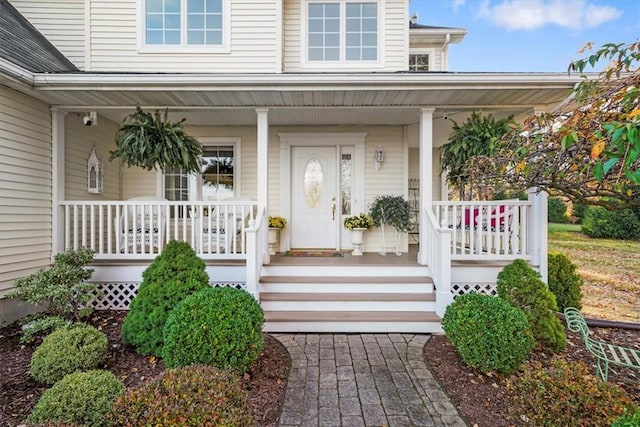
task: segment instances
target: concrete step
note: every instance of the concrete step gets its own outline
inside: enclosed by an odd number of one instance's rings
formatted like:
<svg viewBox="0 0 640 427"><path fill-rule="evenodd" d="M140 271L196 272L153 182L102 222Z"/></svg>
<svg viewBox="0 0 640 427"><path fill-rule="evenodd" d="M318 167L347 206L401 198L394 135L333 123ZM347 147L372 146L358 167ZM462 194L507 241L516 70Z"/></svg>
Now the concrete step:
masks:
<svg viewBox="0 0 640 427"><path fill-rule="evenodd" d="M431 272L429 268L425 266L415 265L363 265L359 266L347 265L266 265L262 267L261 277L274 276L299 276L320 277L325 276L332 277L374 277L381 276L404 277L410 276L421 277L427 277L431 276Z"/></svg>
<svg viewBox="0 0 640 427"><path fill-rule="evenodd" d="M362 277L308 276L261 276L259 284L261 294L266 293L368 293L391 293L395 294L406 293L433 293L433 280L429 277Z"/></svg>
<svg viewBox="0 0 640 427"><path fill-rule="evenodd" d="M309 311L265 311L265 331L270 332L395 332L418 333L437 333L442 332L440 323L441 319L434 312L422 311Z"/></svg>

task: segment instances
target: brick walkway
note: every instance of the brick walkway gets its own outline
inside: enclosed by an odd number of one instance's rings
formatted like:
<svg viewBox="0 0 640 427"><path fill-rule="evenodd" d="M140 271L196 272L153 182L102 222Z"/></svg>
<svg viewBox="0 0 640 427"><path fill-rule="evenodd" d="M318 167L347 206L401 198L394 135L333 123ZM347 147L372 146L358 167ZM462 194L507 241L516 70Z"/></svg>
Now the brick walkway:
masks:
<svg viewBox="0 0 640 427"><path fill-rule="evenodd" d="M273 334L287 348L292 359L292 365L279 426L329 426L333 427L380 426L466 426L428 369L423 359L422 350L429 337L429 335L395 334Z"/></svg>

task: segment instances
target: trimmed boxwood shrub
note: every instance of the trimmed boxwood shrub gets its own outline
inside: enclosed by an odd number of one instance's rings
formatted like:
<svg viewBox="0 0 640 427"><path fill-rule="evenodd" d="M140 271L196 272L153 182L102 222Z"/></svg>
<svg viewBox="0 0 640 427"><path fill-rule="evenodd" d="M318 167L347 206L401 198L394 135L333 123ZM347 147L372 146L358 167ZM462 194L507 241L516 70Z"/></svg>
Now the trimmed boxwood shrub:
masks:
<svg viewBox="0 0 640 427"><path fill-rule="evenodd" d="M628 408L633 409L633 404L628 394L618 386L600 380L591 374L591 370L581 362L572 361L568 362L556 357L552 362L551 367L545 368L538 363L526 368L523 373L510 379L507 384L507 392L511 416L515 419L528 419L528 424L536 426L608 426Z"/></svg>
<svg viewBox="0 0 640 427"><path fill-rule="evenodd" d="M558 309L555 297L544 282L540 280L538 273L529 266L525 261L520 259L515 261L508 265L497 275L497 288L498 296L506 301L514 307L522 310L527 317L531 329L538 344L552 351L560 351L566 347L566 337L563 326L556 314Z"/></svg>
<svg viewBox="0 0 640 427"><path fill-rule="evenodd" d="M496 371L509 375L518 370L535 346L535 341L531 333L526 316L518 309L512 307L505 301L495 297L473 293L469 293L456 298L454 302L448 306L442 321L442 325L447 337L456 348L462 359L465 363L478 369L483 372Z"/></svg>
<svg viewBox="0 0 640 427"><path fill-rule="evenodd" d="M38 424L49 422L63 422L89 426L106 426L110 424L105 417L110 413L117 398L125 391L125 387L115 375L107 371L96 370L84 372L77 372L67 375L45 392L35 406L28 418L29 422Z"/></svg>
<svg viewBox="0 0 640 427"><path fill-rule="evenodd" d="M581 288L583 284L583 280L576 272L576 266L563 254L551 251L548 255L548 286L555 296L559 312L563 312L565 308L570 307L581 308L581 301L582 295Z"/></svg>
<svg viewBox="0 0 640 427"><path fill-rule="evenodd" d="M108 340L105 334L93 327L81 324L66 329L57 330L45 337L42 343L33 353L30 365L30 372L37 381L47 384L52 384L60 380L66 375L78 371L84 371L94 369L107 358Z"/></svg>
<svg viewBox="0 0 640 427"><path fill-rule="evenodd" d="M226 287L222 288L207 288L184 299L172 312L165 327L163 357L167 367L179 367L194 364L205 364L223 368L229 367L243 373L258 357L263 347L263 337L262 332L264 317L262 309L256 300L249 293L233 288Z"/></svg>
<svg viewBox="0 0 640 427"><path fill-rule="evenodd" d="M163 329L170 312L176 306L186 297L197 291L209 287L209 278L205 270L205 263L186 242L171 241L165 247L162 252L143 273L143 281L136 296L132 301L127 315L122 326L122 336L125 343L134 345L140 354L152 354L160 357L163 345Z"/></svg>
<svg viewBox="0 0 640 427"><path fill-rule="evenodd" d="M564 223L568 222L567 209L567 204L561 199L557 197L552 197L548 199L548 223Z"/></svg>
<svg viewBox="0 0 640 427"><path fill-rule="evenodd" d="M625 209L614 211L610 211L602 207L596 206L592 206L587 209L584 215L581 228L584 233L588 236L594 238L630 239L635 240L640 239L640 213L630 209Z"/></svg>
<svg viewBox="0 0 640 427"><path fill-rule="evenodd" d="M170 369L154 380L128 391L117 400L110 417L116 426L173 426L177 425L192 426L248 426L253 424L247 393L243 388L240 380L234 372L227 370L220 370L214 367L193 365L185 368Z"/></svg>

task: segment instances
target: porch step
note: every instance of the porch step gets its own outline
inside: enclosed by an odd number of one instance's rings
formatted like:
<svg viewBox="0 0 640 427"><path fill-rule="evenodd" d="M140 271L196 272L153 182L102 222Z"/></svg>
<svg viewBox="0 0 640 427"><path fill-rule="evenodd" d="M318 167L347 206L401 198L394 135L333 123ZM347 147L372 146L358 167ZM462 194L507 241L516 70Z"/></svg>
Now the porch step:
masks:
<svg viewBox="0 0 640 427"><path fill-rule="evenodd" d="M280 266L276 269L269 268L260 279L260 301L265 313L265 331L273 332L441 332L440 319L435 313L435 294L432 280L423 267L416 267L412 274L391 275L388 269L370 268L367 274L358 275L345 266L339 269L340 275L333 274L305 274L294 266ZM359 270L360 266L351 267ZM324 268L330 271L334 268Z"/></svg>

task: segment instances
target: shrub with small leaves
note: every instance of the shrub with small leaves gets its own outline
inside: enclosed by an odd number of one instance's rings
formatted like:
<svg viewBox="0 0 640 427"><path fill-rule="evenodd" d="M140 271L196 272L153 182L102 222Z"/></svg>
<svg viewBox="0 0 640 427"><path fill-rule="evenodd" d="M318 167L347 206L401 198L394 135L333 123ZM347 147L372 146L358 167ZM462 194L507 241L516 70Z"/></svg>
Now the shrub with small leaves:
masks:
<svg viewBox="0 0 640 427"><path fill-rule="evenodd" d="M134 345L140 354L152 354L160 357L163 344L163 329L170 312L186 297L199 290L209 287L209 278L205 270L205 262L197 256L195 252L186 242L171 241L165 247L162 252L143 273L143 281L136 296L132 301L127 315L122 326L122 336L125 343Z"/></svg>
<svg viewBox="0 0 640 427"><path fill-rule="evenodd" d="M576 266L564 255L559 253L551 252L548 255L548 285L550 290L555 295L558 308L559 311L563 312L565 308L570 307L581 308L581 301L582 295L581 288L583 284L583 280L576 272Z"/></svg>
<svg viewBox="0 0 640 427"><path fill-rule="evenodd" d="M184 368L170 369L154 380L128 391L118 399L109 418L117 426L212 426L248 426L253 424L247 393L243 388L240 380L234 372L227 370L220 370L214 367L193 365Z"/></svg>
<svg viewBox="0 0 640 427"><path fill-rule="evenodd" d="M588 236L592 238L600 238L627 239L636 240L640 239L640 214L632 209L626 209L611 211L599 206L590 206L584 214L581 226L582 231Z"/></svg>
<svg viewBox="0 0 640 427"><path fill-rule="evenodd" d="M611 427L636 427L640 426L640 408L637 408L633 411L625 411L625 413L614 421L611 425Z"/></svg>
<svg viewBox="0 0 640 427"><path fill-rule="evenodd" d="M226 287L222 288L207 288L184 299L172 312L165 327L163 357L167 367L179 367L194 364L205 364L223 368L229 367L243 373L258 358L263 346L262 330L264 322L264 317L262 309L256 300L248 293L234 288Z"/></svg>
<svg viewBox="0 0 640 427"><path fill-rule="evenodd" d="M608 426L628 408L633 408L633 404L627 393L622 389L610 383L603 382L591 374L589 369L581 362L568 362L556 357L552 362L551 367L545 368L539 363L526 367L523 373L509 380L507 384L507 395L510 402L510 410L512 417L519 419L527 419L529 425L542 426Z"/></svg>
<svg viewBox="0 0 640 427"><path fill-rule="evenodd" d="M75 423L88 426L106 426L111 425L105 417L110 413L117 398L125 391L125 387L115 375L107 371L96 370L84 372L77 372L67 375L61 380L54 384L52 388L46 390L28 417L28 421L35 424L52 423Z"/></svg>
<svg viewBox="0 0 640 427"><path fill-rule="evenodd" d="M46 316L44 317L37 315L27 317L21 320L22 325L22 336L19 343L25 344L29 344L35 341L39 337L47 335L57 330L67 328L73 325L74 323L59 316Z"/></svg>
<svg viewBox="0 0 640 427"><path fill-rule="evenodd" d="M108 340L105 334L91 326L81 324L72 327L58 330L45 337L41 345L37 347L32 356L30 366L30 372L37 381L47 384L52 384L60 380L66 375L79 370L84 371L94 369L107 358Z"/></svg>
<svg viewBox="0 0 640 427"><path fill-rule="evenodd" d="M567 204L560 198L556 197L552 197L548 199L548 223L568 223L567 208Z"/></svg>
<svg viewBox="0 0 640 427"><path fill-rule="evenodd" d="M497 275L497 288L498 296L506 301L514 307L523 310L528 319L530 327L538 344L552 351L560 351L566 347L566 337L563 325L555 314L558 310L554 294L549 289L545 283L540 280L538 273L529 266L525 261L520 259L515 261L508 265Z"/></svg>
<svg viewBox="0 0 640 427"><path fill-rule="evenodd" d="M483 372L496 371L509 375L518 370L524 361L526 361L535 344L527 319L520 310L512 307L505 301L495 297L473 293L469 293L456 298L454 302L448 306L442 321L442 326L447 337L456 348L462 359L465 363L478 369Z"/></svg>
<svg viewBox="0 0 640 427"><path fill-rule="evenodd" d="M8 294L8 298L19 298L33 304L38 305L46 303L46 314L58 316L75 321L81 320L90 314L92 310L88 303L101 295L97 284L85 282L91 277L93 270L84 267L93 260L94 253L91 249L84 249L72 250L56 255L53 265L48 270L42 269L33 274L16 280L16 289Z"/></svg>

